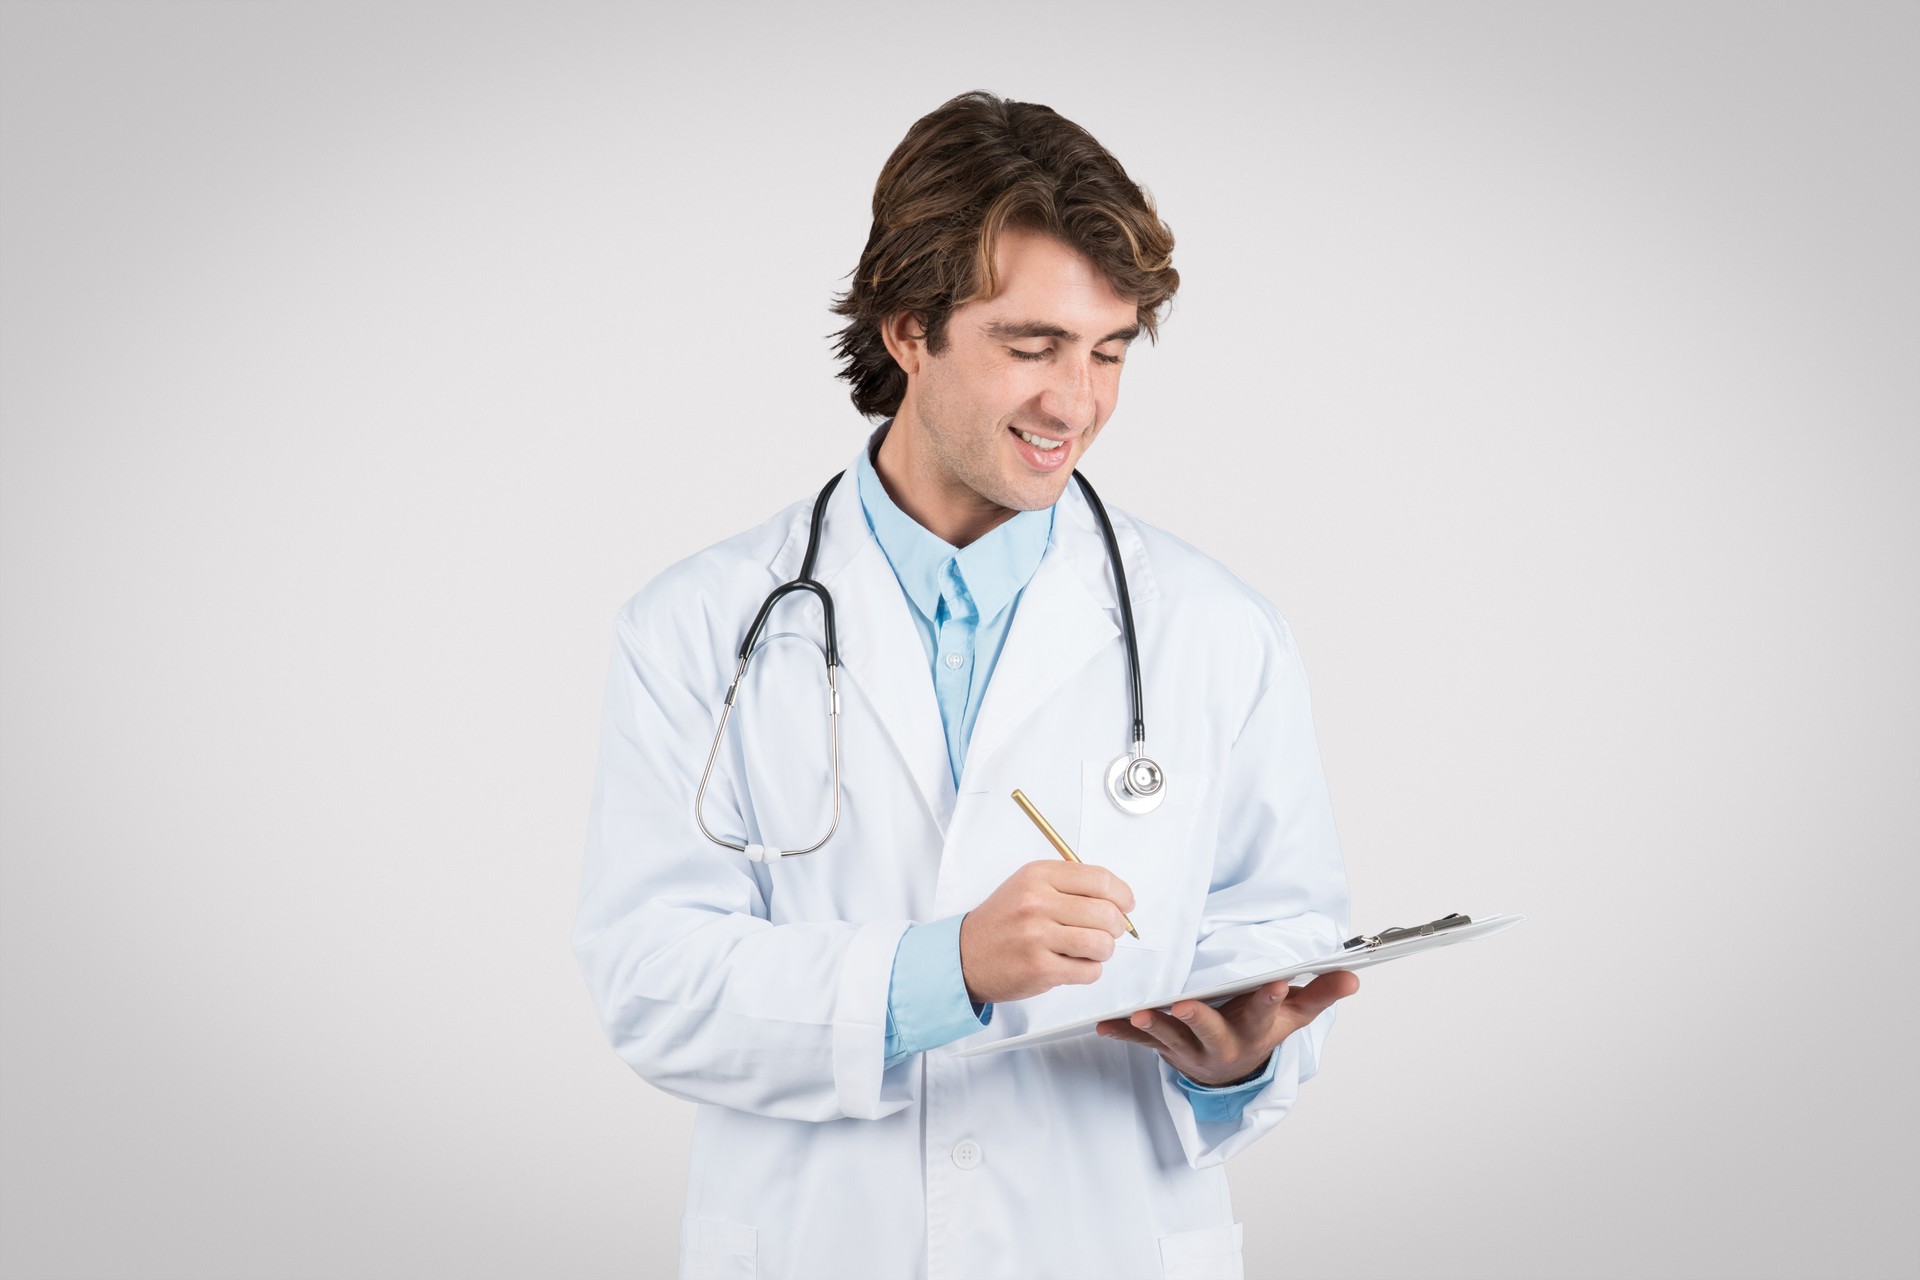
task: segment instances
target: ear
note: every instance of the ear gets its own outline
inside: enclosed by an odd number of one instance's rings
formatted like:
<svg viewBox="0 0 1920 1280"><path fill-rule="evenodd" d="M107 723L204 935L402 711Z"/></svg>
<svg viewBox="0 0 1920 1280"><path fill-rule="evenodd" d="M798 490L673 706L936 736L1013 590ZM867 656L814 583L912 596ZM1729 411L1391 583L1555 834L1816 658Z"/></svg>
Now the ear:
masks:
<svg viewBox="0 0 1920 1280"><path fill-rule="evenodd" d="M921 318L912 312L899 312L887 318L879 328L887 350L901 370L910 378L920 374L929 356Z"/></svg>

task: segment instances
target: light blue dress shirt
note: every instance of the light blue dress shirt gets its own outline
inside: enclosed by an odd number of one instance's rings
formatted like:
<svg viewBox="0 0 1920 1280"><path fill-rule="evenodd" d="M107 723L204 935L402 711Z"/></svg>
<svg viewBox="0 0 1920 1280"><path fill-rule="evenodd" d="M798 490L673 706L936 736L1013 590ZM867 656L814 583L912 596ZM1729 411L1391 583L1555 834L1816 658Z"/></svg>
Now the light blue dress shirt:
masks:
<svg viewBox="0 0 1920 1280"><path fill-rule="evenodd" d="M1009 630L1016 600L1042 560L1052 535L1054 508L1020 512L963 548L954 548L902 511L887 492L865 451L857 462L857 487L866 518L908 600L931 670L955 785L959 783L967 748L992 672Z"/></svg>
<svg viewBox="0 0 1920 1280"><path fill-rule="evenodd" d="M856 482L863 512L910 604L930 667L954 781L958 785L973 727L1021 594L1043 557L1052 535L1054 508L1019 513L962 549L953 547L911 518L892 501L870 460L884 427L856 461ZM911 1055L975 1032L991 1021L992 1005L976 1006L967 995L959 957L958 938L962 914L934 922L909 926L896 951L889 993L885 1065L891 1067ZM1237 1121L1247 1099L1272 1079L1272 1058L1263 1075L1243 1084L1215 1090L1176 1076L1192 1100L1197 1119Z"/></svg>

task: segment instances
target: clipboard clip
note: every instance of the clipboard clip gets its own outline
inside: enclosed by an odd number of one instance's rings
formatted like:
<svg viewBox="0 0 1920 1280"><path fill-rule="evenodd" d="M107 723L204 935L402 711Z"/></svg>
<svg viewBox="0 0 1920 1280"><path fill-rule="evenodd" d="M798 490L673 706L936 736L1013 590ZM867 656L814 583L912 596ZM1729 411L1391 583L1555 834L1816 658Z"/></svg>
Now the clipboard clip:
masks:
<svg viewBox="0 0 1920 1280"><path fill-rule="evenodd" d="M1360 935L1346 941L1342 947L1343 951L1369 950L1384 944L1416 937L1429 936L1446 930L1463 926L1471 923L1470 917L1457 913L1452 913L1429 923L1411 927L1391 927L1376 935Z"/></svg>

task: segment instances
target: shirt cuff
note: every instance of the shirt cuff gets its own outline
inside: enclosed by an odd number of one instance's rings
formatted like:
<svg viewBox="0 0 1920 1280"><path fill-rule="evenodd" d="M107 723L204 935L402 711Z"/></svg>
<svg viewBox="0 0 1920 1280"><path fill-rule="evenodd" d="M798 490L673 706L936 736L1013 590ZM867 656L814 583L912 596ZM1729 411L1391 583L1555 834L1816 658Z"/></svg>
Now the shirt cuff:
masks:
<svg viewBox="0 0 1920 1280"><path fill-rule="evenodd" d="M991 1023L993 1004L976 1005L967 994L959 953L959 933L964 914L931 923L910 925L901 938L894 956L888 999L884 1066L889 1068L913 1055L971 1034Z"/></svg>
<svg viewBox="0 0 1920 1280"><path fill-rule="evenodd" d="M1176 1083L1188 1097L1197 1120L1204 1122L1237 1122L1246 1106L1256 1094L1272 1082L1279 1053L1277 1047L1260 1075L1244 1082L1217 1087L1203 1085L1189 1079L1179 1072L1173 1073Z"/></svg>

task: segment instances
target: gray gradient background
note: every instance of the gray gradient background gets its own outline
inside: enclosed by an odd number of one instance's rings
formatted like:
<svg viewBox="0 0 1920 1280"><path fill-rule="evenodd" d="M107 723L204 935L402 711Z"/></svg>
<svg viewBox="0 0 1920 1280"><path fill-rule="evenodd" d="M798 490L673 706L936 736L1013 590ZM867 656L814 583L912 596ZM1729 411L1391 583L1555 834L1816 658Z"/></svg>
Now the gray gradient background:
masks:
<svg viewBox="0 0 1920 1280"><path fill-rule="evenodd" d="M1296 1114L1231 1166L1251 1276L1913 1276L1917 599L1916 7L1824 5L842 6L836 9L7 3L1 10L0 471L0 839L0 1271L9 1277L644 1276L672 1267L692 1111L636 1080L604 1045L568 947L613 611L660 568L809 492L852 455L863 429L830 374L827 301L863 245L872 179L913 118L972 86L1051 104L1092 129L1153 192L1176 233L1185 286L1158 348L1140 350L1089 470L1109 497L1220 557L1282 607L1302 642L1360 925L1505 909L1533 919L1498 940L1366 976Z"/></svg>

